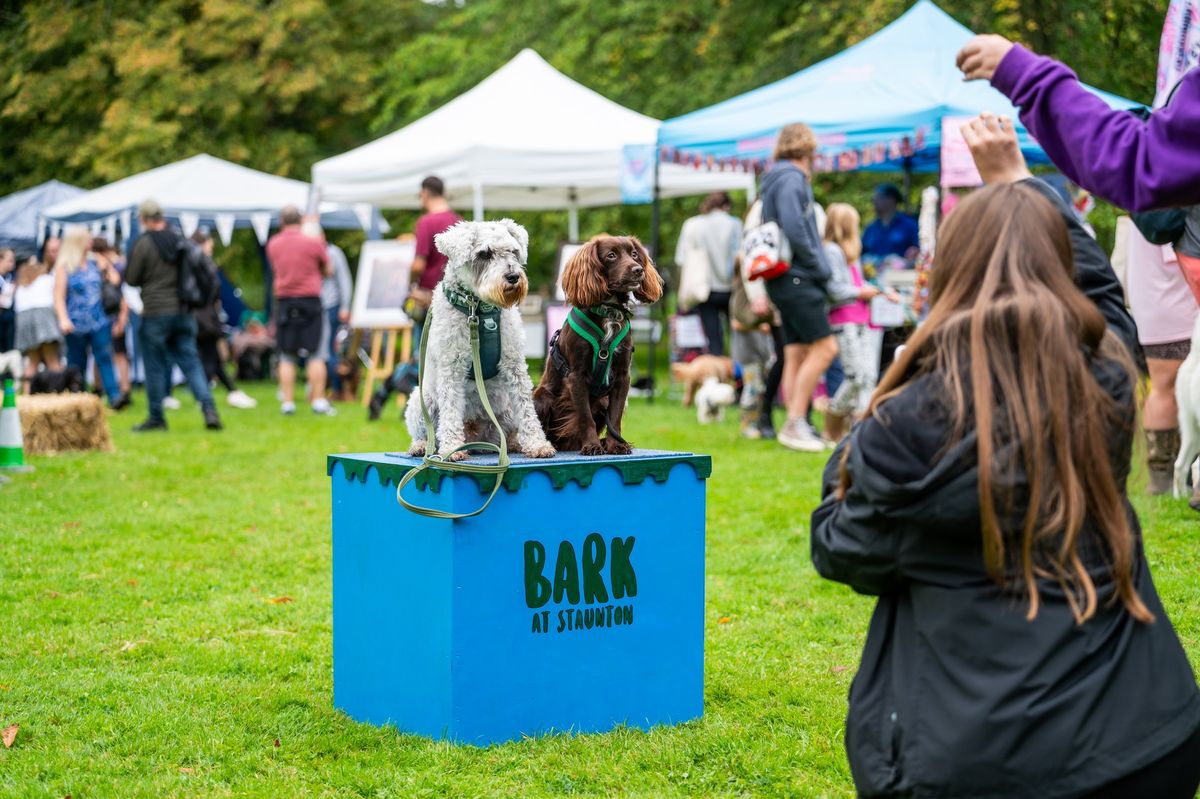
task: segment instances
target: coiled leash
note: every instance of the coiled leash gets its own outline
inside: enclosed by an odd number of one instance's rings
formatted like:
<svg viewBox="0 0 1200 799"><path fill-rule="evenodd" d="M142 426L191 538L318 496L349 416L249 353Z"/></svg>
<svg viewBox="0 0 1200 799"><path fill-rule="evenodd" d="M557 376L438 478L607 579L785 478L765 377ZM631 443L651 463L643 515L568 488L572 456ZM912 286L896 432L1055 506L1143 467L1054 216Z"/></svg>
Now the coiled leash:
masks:
<svg viewBox="0 0 1200 799"><path fill-rule="evenodd" d="M480 355L480 321L478 313L480 302L475 296L463 297L466 303L471 345L474 382L481 402L488 417L498 431L499 445L488 442L468 442L456 447L450 454L473 449L481 449L498 453L498 463L494 465L453 461L437 454L436 433L425 399L426 354L433 313L432 307L428 310L420 346L419 369L420 402L426 433L426 453L421 464L404 475L396 489L397 500L405 508L420 515L440 519L463 519L481 514L490 504L500 489L509 464L506 436L493 411L486 392ZM469 513L456 513L415 505L402 498L402 489L420 473L431 467L454 473L473 475L495 474L495 483L487 499L479 509Z"/></svg>

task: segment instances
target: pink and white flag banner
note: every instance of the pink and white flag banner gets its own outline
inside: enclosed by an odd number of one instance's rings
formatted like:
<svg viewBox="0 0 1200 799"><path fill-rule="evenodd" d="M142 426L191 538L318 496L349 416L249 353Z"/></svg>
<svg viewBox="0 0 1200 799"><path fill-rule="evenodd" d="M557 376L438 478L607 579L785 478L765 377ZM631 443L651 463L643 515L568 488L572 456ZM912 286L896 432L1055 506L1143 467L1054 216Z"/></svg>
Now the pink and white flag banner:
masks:
<svg viewBox="0 0 1200 799"><path fill-rule="evenodd" d="M1159 108L1165 104L1171 92L1186 72L1200 64L1200 0L1171 0L1165 20L1161 38L1154 107Z"/></svg>
<svg viewBox="0 0 1200 799"><path fill-rule="evenodd" d="M835 134L819 137L821 149L814 157L814 172L845 172L896 161L925 150L929 131L924 126L907 135L858 147L845 147L845 135ZM672 163L712 171L750 172L760 174L770 167L772 159L764 157L716 157L702 153L676 149L671 147L660 147L659 152L660 163ZM737 150L762 152L773 148L775 135L737 142Z"/></svg>

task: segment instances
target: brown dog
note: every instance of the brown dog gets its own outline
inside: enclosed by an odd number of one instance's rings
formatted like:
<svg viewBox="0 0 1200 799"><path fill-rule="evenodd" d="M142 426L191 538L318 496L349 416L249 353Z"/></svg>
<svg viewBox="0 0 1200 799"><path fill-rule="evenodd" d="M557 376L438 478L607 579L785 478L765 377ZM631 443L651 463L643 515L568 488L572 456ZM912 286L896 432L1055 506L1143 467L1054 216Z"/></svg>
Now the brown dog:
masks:
<svg viewBox="0 0 1200 799"><path fill-rule="evenodd" d="M696 390L710 377L714 377L721 382L731 382L734 376L734 365L731 358L704 354L698 356L688 363L676 362L671 365L672 378L684 385L683 406L688 407L692 406Z"/></svg>
<svg viewBox="0 0 1200 799"><path fill-rule="evenodd" d="M634 302L650 304L660 299L664 285L644 247L637 238L602 235L589 240L568 262L562 274L562 289L572 308L568 320L554 337L544 373L534 395L536 413L551 443L560 450L578 450L582 455L629 454L633 449L621 436L621 425L629 390L633 344L628 333ZM598 436L607 430L604 440Z"/></svg>

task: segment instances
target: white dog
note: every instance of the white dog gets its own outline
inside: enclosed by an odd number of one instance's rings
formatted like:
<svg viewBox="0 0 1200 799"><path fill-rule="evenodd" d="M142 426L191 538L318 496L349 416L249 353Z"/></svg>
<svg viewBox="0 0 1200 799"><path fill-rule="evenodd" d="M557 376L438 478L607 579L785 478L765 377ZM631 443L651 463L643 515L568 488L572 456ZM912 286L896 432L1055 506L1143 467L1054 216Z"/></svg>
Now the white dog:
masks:
<svg viewBox="0 0 1200 799"><path fill-rule="evenodd" d="M1181 441L1180 451L1174 470L1174 496L1178 499L1188 497L1187 484L1188 473L1200 452L1200 317L1198 317L1193 332L1191 350L1177 373L1175 390L1178 409Z"/></svg>
<svg viewBox="0 0 1200 799"><path fill-rule="evenodd" d="M556 453L544 434L532 402L533 387L524 356L524 326L517 307L527 294L528 282L524 269L527 256L528 234L524 228L508 218L497 222L460 222L435 237L435 247L448 258L445 275L432 294L431 317L422 333L427 339L427 352L419 387L406 407L406 423L412 439L409 455L420 456L433 446L439 455L457 460L467 458L467 452L451 452L469 440L499 443L499 437L480 400L473 375L469 319L470 308L476 305L481 341L481 358L488 400L506 435L509 449L537 458L551 457ZM430 411L434 426L432 443L421 411L422 395Z"/></svg>
<svg viewBox="0 0 1200 799"><path fill-rule="evenodd" d="M13 349L7 352L0 352L0 377L10 377L15 379L20 377L23 373L23 357L21 351Z"/></svg>
<svg viewBox="0 0 1200 799"><path fill-rule="evenodd" d="M698 423L703 424L709 424L724 420L724 409L735 402L736 394L734 386L720 381L715 376L709 376L696 392L694 400L696 407Z"/></svg>

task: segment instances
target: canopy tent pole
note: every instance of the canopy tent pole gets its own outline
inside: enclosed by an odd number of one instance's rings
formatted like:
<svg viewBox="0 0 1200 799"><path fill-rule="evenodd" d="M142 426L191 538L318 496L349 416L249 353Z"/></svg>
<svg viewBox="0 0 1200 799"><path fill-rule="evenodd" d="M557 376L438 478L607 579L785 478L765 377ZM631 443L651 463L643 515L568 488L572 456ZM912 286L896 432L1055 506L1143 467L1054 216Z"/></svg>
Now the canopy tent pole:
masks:
<svg viewBox="0 0 1200 799"><path fill-rule="evenodd" d="M580 241L579 222L579 209L577 203L577 191L573 188L569 190L568 225L568 239L571 243Z"/></svg>
<svg viewBox="0 0 1200 799"><path fill-rule="evenodd" d="M473 206L474 221L479 222L483 221L484 213L484 200L482 183L478 181L474 183L473 190L474 201Z"/></svg>
<svg viewBox="0 0 1200 799"><path fill-rule="evenodd" d="M905 207L912 208L911 198L912 180L913 169L912 171L912 156L905 156L903 163L903 192Z"/></svg>
<svg viewBox="0 0 1200 799"><path fill-rule="evenodd" d="M264 283L264 312L268 320L271 320L274 299L273 292L273 271L267 253L266 246L261 242L257 242L257 236L256 240L262 265L262 271Z"/></svg>
<svg viewBox="0 0 1200 799"><path fill-rule="evenodd" d="M654 153L654 162L650 251L652 259L657 263L659 259L660 242L661 202L659 180L660 153L656 142ZM650 321L648 362L649 376L647 398L647 403L653 403L655 392L657 357L657 350L654 333L656 306L650 306ZM667 303L665 296L658 305L665 307ZM664 274L661 264L658 268L659 274Z"/></svg>

